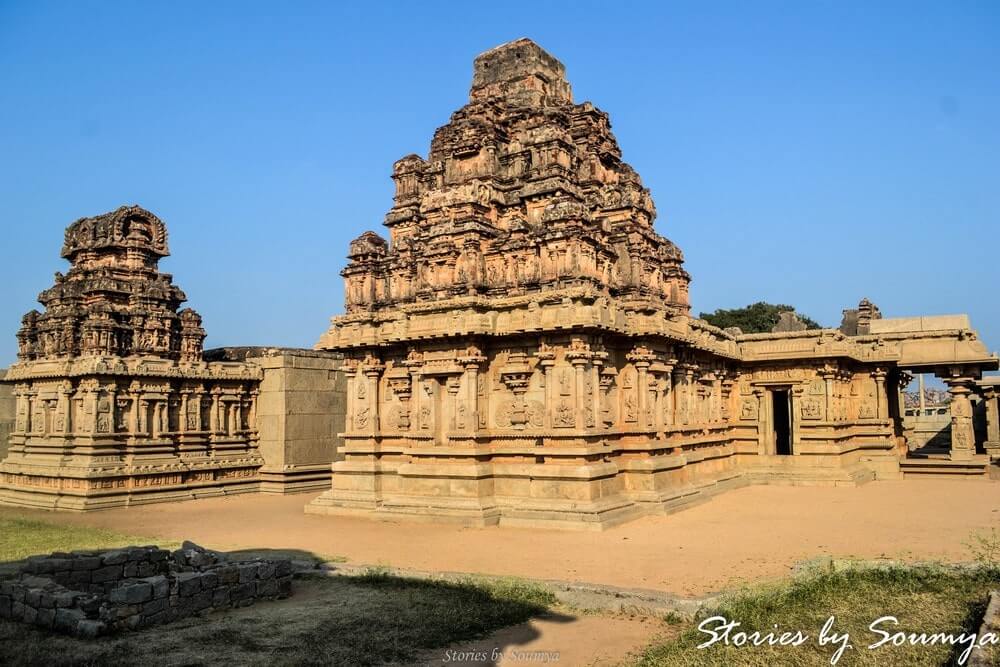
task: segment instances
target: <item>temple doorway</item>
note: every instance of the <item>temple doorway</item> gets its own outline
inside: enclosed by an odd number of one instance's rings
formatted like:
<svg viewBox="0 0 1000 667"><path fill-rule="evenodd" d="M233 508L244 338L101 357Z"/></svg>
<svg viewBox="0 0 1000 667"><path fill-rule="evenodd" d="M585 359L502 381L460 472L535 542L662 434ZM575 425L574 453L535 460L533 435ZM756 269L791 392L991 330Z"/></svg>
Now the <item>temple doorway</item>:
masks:
<svg viewBox="0 0 1000 667"><path fill-rule="evenodd" d="M772 412L774 419L774 452L778 455L792 455L791 436L792 429L789 391L785 389L772 391Z"/></svg>

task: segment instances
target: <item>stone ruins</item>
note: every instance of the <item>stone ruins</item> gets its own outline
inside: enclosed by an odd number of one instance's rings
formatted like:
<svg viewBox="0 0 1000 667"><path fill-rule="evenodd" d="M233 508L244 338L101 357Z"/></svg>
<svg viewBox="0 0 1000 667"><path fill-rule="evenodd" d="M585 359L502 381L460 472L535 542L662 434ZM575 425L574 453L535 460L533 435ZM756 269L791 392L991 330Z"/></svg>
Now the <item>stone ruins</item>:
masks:
<svg viewBox="0 0 1000 667"><path fill-rule="evenodd" d="M214 610L253 605L255 601L285 598L292 594L292 561L259 559L229 562L226 556L186 541L181 549L171 552L152 546L123 548L110 551L80 551L32 557L24 562L17 577L0 582L0 617L87 638L166 623Z"/></svg>
<svg viewBox="0 0 1000 667"><path fill-rule="evenodd" d="M16 413L7 457L0 465L0 502L77 510L241 491L328 490L305 508L310 512L492 524L598 529L647 513L673 511L734 486L755 483L850 485L917 475L985 476L1000 453L996 386L982 374L999 367L964 315L888 319L867 299L845 313L840 329L810 330L791 312L768 334L723 331L691 316L681 249L654 230L655 204L636 171L624 162L607 114L588 102L575 103L561 62L524 38L476 57L469 102L435 133L427 157L408 155L394 164L395 198L385 220L388 239L367 231L351 243L345 270L345 308L311 351L247 347L202 352L204 330L196 312L179 308L185 297L156 266L167 253L164 223L136 206L71 224L63 251L72 269L39 297L46 310L25 315L18 360L3 381L13 388ZM901 393L916 373L940 376L949 387L947 442L915 448Z"/></svg>

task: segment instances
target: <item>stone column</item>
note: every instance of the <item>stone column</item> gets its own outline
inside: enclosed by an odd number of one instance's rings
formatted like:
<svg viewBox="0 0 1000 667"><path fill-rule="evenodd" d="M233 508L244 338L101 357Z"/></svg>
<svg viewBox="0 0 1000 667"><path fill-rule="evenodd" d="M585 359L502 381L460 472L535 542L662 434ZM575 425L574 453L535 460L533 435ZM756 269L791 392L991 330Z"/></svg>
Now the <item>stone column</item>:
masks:
<svg viewBox="0 0 1000 667"><path fill-rule="evenodd" d="M65 436L71 434L73 431L71 408L71 397L73 393L73 388L72 383L67 381L61 384L58 397L57 414L61 415L63 419L61 434Z"/></svg>
<svg viewBox="0 0 1000 667"><path fill-rule="evenodd" d="M769 430L768 426L769 422L767 400L766 402L767 391L759 387L753 387L752 392L757 402L757 422L758 444L758 453L761 455L769 454L769 445L768 440Z"/></svg>
<svg viewBox="0 0 1000 667"><path fill-rule="evenodd" d="M346 433L350 433L354 431L355 395L357 391L357 378L359 374L357 364L345 364L343 370L346 380L346 402L345 409L346 413L345 426Z"/></svg>
<svg viewBox="0 0 1000 667"><path fill-rule="evenodd" d="M833 396L834 388L833 384L835 376L835 372L826 367L820 374L824 382L824 419L827 421L834 421L833 408Z"/></svg>
<svg viewBox="0 0 1000 667"><path fill-rule="evenodd" d="M594 427L599 429L601 425L601 417L600 374L603 361L599 359L594 359L590 367L591 377L591 394L590 398Z"/></svg>
<svg viewBox="0 0 1000 667"><path fill-rule="evenodd" d="M687 423L686 416L686 400L685 395L686 389L684 380L685 378L685 371L683 365L678 365L673 371L674 388L672 393L673 395L673 423L683 425Z"/></svg>
<svg viewBox="0 0 1000 667"><path fill-rule="evenodd" d="M689 364L685 369L684 373L685 381L685 424L692 424L694 402L696 398L693 378L698 366Z"/></svg>
<svg viewBox="0 0 1000 667"><path fill-rule="evenodd" d="M674 425L675 421L674 397L675 393L674 385L672 380L676 372L675 367L676 360L672 360L665 365L665 369L663 375L664 386L663 391L663 422L665 427Z"/></svg>
<svg viewBox="0 0 1000 667"><path fill-rule="evenodd" d="M637 387L638 395L637 408L638 412L637 419L637 425L641 428L649 428L647 407L648 397L647 370L650 363L643 361L636 361L635 365L637 369Z"/></svg>
<svg viewBox="0 0 1000 667"><path fill-rule="evenodd" d="M988 386L983 388L983 396L985 403L986 427L986 440L984 443L984 448L991 459L1000 457L1000 408L1000 394L994 386Z"/></svg>
<svg viewBox="0 0 1000 667"><path fill-rule="evenodd" d="M889 418L888 407L888 397L885 382L887 374L886 370L882 368L877 368L872 374L876 384L876 418L880 420L885 420Z"/></svg>
<svg viewBox="0 0 1000 667"><path fill-rule="evenodd" d="M972 419L972 407L969 399L971 379L965 378L954 378L944 380L949 387L948 391L951 396L950 408L952 424L951 431L951 447L950 456L951 460L969 460L975 455L975 438Z"/></svg>
<svg viewBox="0 0 1000 667"><path fill-rule="evenodd" d="M574 400L574 411L576 424L576 428L581 429L585 428L587 422L585 413L589 402L589 397L585 397L585 378L584 376L587 360L582 358L576 358L571 361L574 368L575 381Z"/></svg>
<svg viewBox="0 0 1000 667"><path fill-rule="evenodd" d="M554 358L545 357L540 362L544 370L545 386L544 402L545 402L543 423L544 429L552 429L554 425L552 415L555 409L555 386L554 369L555 363Z"/></svg>
<svg viewBox="0 0 1000 667"><path fill-rule="evenodd" d="M181 389L180 395L181 393L178 423L178 430L182 435L188 431L187 421L188 417L188 407L190 391L189 389Z"/></svg>
<svg viewBox="0 0 1000 667"><path fill-rule="evenodd" d="M364 373L368 381L368 401L370 408L368 434L374 437L378 435L380 426L379 406L380 402L380 384L379 379L381 366L370 366L365 369Z"/></svg>
<svg viewBox="0 0 1000 667"><path fill-rule="evenodd" d="M479 422L478 387L478 381L479 361L467 361L465 365L466 375L466 399L467 403L466 407L467 413L466 426L466 430L471 433L477 432Z"/></svg>

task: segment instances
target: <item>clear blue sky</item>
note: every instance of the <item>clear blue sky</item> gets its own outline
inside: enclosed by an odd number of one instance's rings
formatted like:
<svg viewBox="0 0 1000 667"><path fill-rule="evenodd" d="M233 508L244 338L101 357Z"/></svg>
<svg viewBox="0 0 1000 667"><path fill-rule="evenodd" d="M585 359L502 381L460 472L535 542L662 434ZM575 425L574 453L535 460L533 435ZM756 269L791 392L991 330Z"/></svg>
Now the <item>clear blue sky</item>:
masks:
<svg viewBox="0 0 1000 667"><path fill-rule="evenodd" d="M173 255L162 262L204 317L209 346L257 344L311 346L342 306L341 277L348 241L366 229L379 229L392 200L391 163L411 151L426 154L433 131L466 101L475 54L516 37L528 36L565 62L577 101L589 100L609 112L624 155L650 187L660 213L656 226L686 253L695 312L765 300L792 304L829 327L838 325L841 311L867 295L889 316L968 312L992 350L1000 347L997 256L1000 204L1000 2L872 2L594 3L366 3L47 2L0 0L0 280L0 366L14 361L19 319L65 265L58 255L65 226L75 219L135 202L157 213L168 225Z"/></svg>

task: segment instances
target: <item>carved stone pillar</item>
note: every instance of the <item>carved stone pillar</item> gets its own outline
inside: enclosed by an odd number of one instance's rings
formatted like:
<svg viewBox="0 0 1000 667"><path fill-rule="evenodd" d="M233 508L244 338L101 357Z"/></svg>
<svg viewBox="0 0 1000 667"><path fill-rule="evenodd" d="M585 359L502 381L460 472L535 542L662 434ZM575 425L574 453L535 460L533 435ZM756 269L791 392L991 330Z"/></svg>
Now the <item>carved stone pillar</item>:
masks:
<svg viewBox="0 0 1000 667"><path fill-rule="evenodd" d="M984 443L984 448L991 459L1000 457L1000 408L1000 394L994 386L988 386L983 389L983 396L985 403L986 429L986 439Z"/></svg>
<svg viewBox="0 0 1000 667"><path fill-rule="evenodd" d="M381 397L380 396L380 376L382 368L381 364L370 364L364 369L364 373L367 379L367 384L369 393L367 406L370 411L367 428L362 427L367 433L373 437L377 436L379 432L379 410Z"/></svg>
<svg viewBox="0 0 1000 667"><path fill-rule="evenodd" d="M824 382L824 420L829 421L834 421L834 416L833 396L834 390L834 380L836 376L835 370L829 367L826 367L819 373Z"/></svg>
<svg viewBox="0 0 1000 667"><path fill-rule="evenodd" d="M684 373L685 382L685 424L689 424L693 423L694 411L694 404L696 400L694 382L694 377L697 366L693 364L686 366Z"/></svg>
<svg viewBox="0 0 1000 667"><path fill-rule="evenodd" d="M27 384L17 384L14 390L16 410L15 417L15 421L13 433L16 435L26 435L30 430L30 391Z"/></svg>
<svg viewBox="0 0 1000 667"><path fill-rule="evenodd" d="M71 404L71 397L74 390L71 382L65 381L60 386L57 407L57 429L60 434L65 436L73 432ZM61 418L61 424L58 422Z"/></svg>
<svg viewBox="0 0 1000 667"><path fill-rule="evenodd" d="M672 359L665 364L663 374L662 407L663 421L664 427L672 426L675 422L675 411L674 398L675 392L673 380L676 371L675 368L676 360Z"/></svg>
<svg viewBox="0 0 1000 667"><path fill-rule="evenodd" d="M178 419L178 431L182 434L186 434L188 430L189 398L192 391L188 389L181 389L180 394L180 403Z"/></svg>
<svg viewBox="0 0 1000 667"><path fill-rule="evenodd" d="M767 391L760 387L754 387L752 391L757 403L757 423L758 445L758 453L761 455L770 454L769 447L768 436L770 432L769 425L768 408L766 399L767 395Z"/></svg>
<svg viewBox="0 0 1000 667"><path fill-rule="evenodd" d="M555 352L543 341L536 355L543 370L544 376L544 398L543 425L545 429L550 429L554 427L553 412L555 410L556 398L554 372L555 360Z"/></svg>
<svg viewBox="0 0 1000 667"><path fill-rule="evenodd" d="M223 426L221 410L221 395L222 389L218 386L214 386L211 390L210 424L209 429L212 434L218 435L224 430Z"/></svg>
<svg viewBox="0 0 1000 667"><path fill-rule="evenodd" d="M877 368L872 374L876 384L876 419L885 420L889 418L888 405L888 397L885 384L887 373L884 368Z"/></svg>
<svg viewBox="0 0 1000 667"><path fill-rule="evenodd" d="M683 365L679 365L673 369L673 381L674 387L673 392L673 407L672 411L675 424L683 425L687 423L686 416L686 399L685 370Z"/></svg>
<svg viewBox="0 0 1000 667"><path fill-rule="evenodd" d="M967 378L953 378L944 380L949 387L948 392L952 396L950 407L952 424L951 431L951 444L950 459L955 460L969 460L975 455L975 438L972 417L972 407L969 399L971 379Z"/></svg>
<svg viewBox="0 0 1000 667"><path fill-rule="evenodd" d="M359 374L358 369L358 365L356 361L345 363L343 370L346 380L346 401L345 409L346 413L345 428L348 433L352 433L355 429L354 424L354 418L356 406L356 401L355 397L357 390L357 386Z"/></svg>

